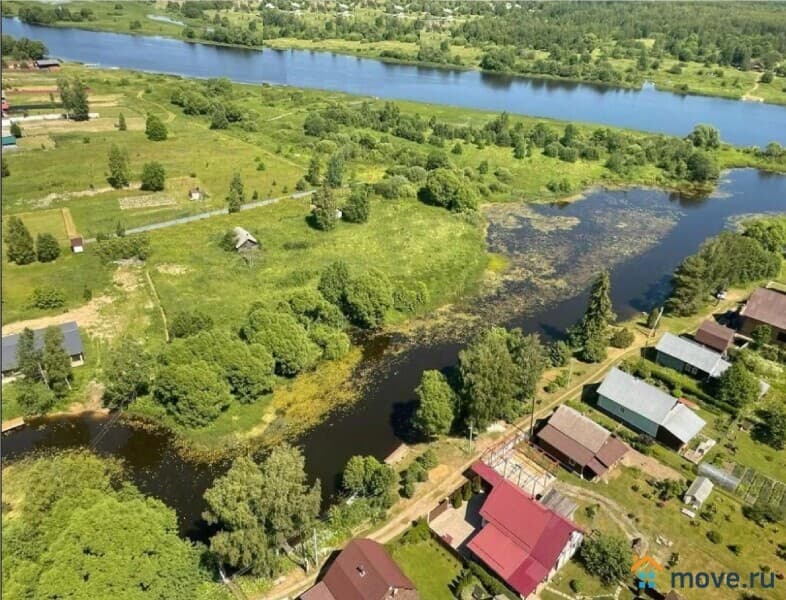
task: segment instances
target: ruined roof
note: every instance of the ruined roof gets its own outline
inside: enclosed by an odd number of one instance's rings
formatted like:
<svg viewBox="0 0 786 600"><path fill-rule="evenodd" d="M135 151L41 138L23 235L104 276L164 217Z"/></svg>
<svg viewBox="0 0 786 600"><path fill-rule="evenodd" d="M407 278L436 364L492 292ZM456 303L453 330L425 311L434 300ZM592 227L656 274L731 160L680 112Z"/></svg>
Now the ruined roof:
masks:
<svg viewBox="0 0 786 600"><path fill-rule="evenodd" d="M786 294L770 289L764 288L758 288L753 293L748 300L746 304L740 312L741 315L754 319L782 330L786 330Z"/></svg>
<svg viewBox="0 0 786 600"><path fill-rule="evenodd" d="M249 242L254 245L258 245L257 239L245 229L239 226L232 229L235 237L235 248L238 249L242 247L245 244Z"/></svg>

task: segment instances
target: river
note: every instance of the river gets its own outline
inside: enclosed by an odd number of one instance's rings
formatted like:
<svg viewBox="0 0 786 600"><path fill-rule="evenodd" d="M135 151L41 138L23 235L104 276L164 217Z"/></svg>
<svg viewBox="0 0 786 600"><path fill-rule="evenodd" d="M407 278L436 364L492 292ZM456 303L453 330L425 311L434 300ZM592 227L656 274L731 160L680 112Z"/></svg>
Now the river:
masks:
<svg viewBox="0 0 786 600"><path fill-rule="evenodd" d="M573 203L533 205L511 204L495 205L488 210L490 250L506 254L511 262L510 275L489 295L469 300L459 311L475 316L481 323L501 323L554 339L579 318L584 310L588 284L598 269L610 267L614 308L623 319L662 303L669 291L669 277L675 267L707 238L732 225L735 219L746 215L786 211L786 176L747 169L725 172L716 191L707 198L692 198L654 189L595 190ZM369 343L369 352L359 367L369 384L356 404L330 417L294 442L304 450L309 476L322 479L326 499L335 490L336 479L347 459L354 454L371 454L383 458L409 435L405 424L413 406L414 390L424 369L446 369L454 364L467 336L466 327L451 327L449 320L421 337L420 333L394 340L382 335ZM35 450L88 447L100 453L123 458L130 476L141 490L161 499L177 510L182 534L201 540L209 533L201 519L203 492L223 467L185 461L179 457L167 433L118 421L108 423L105 416L83 415L51 418L3 436L3 460L11 460Z"/></svg>
<svg viewBox="0 0 786 600"><path fill-rule="evenodd" d="M97 32L71 28L54 28L24 24L16 18L2 18L3 33L44 41L53 56L94 65L205 78L223 76L242 83L269 83L439 104L617 126L646 131L684 136L698 123L709 123L718 128L724 140L736 145L765 145L773 140L786 144L786 107L760 103L658 91L651 84L635 90L486 73L398 64L324 52L266 49L262 51L186 42L168 38Z"/></svg>

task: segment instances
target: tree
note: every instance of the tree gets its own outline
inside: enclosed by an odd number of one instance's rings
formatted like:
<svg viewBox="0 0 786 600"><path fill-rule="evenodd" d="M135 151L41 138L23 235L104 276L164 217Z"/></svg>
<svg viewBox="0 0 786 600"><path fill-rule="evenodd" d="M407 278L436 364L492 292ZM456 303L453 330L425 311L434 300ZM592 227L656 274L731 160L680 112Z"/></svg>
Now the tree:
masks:
<svg viewBox="0 0 786 600"><path fill-rule="evenodd" d="M760 391L758 378L745 366L741 360L737 360L718 378L716 386L718 399L739 408L741 408L755 401L759 396Z"/></svg>
<svg viewBox="0 0 786 600"><path fill-rule="evenodd" d="M168 133L166 126L160 118L152 114L148 114L146 121L145 133L148 139L152 141L163 141L167 139Z"/></svg>
<svg viewBox="0 0 786 600"><path fill-rule="evenodd" d="M41 352L35 348L35 339L34 332L30 329L26 327L21 333L18 341L16 358L19 371L25 381L30 382L39 381L43 380L43 372Z"/></svg>
<svg viewBox="0 0 786 600"><path fill-rule="evenodd" d="M373 456L353 456L348 461L342 476L342 486L344 490L352 494L369 499L372 505L386 508L391 507L395 499L393 495L393 487L396 481L396 472L392 467L380 462Z"/></svg>
<svg viewBox="0 0 786 600"><path fill-rule="evenodd" d="M720 145L720 136L717 129L709 125L698 124L687 137L687 139L692 142L695 147L710 149L717 149Z"/></svg>
<svg viewBox="0 0 786 600"><path fill-rule="evenodd" d="M370 210L370 195L367 186L358 186L352 189L348 202L342 209L342 218L348 222L359 223L364 223L368 221Z"/></svg>
<svg viewBox="0 0 786 600"><path fill-rule="evenodd" d="M129 186L130 180L128 160L128 155L126 151L113 144L110 148L108 157L109 165L109 176L107 180L113 188L118 189Z"/></svg>
<svg viewBox="0 0 786 600"><path fill-rule="evenodd" d="M229 127L229 121L227 117L226 112L223 106L219 104L217 104L214 109L212 114L210 128L219 130L228 129Z"/></svg>
<svg viewBox="0 0 786 600"><path fill-rule="evenodd" d="M122 408L140 396L148 393L153 374L153 365L152 358L140 342L129 338L122 338L110 350L104 362L102 380L105 386L103 396L104 405L111 408Z"/></svg>
<svg viewBox="0 0 786 600"><path fill-rule="evenodd" d="M35 261L36 257L33 239L29 231L20 218L16 216L11 216L8 221L6 232L5 241L7 248L7 254L9 261L21 265L29 264Z"/></svg>
<svg viewBox="0 0 786 600"><path fill-rule="evenodd" d="M70 382L72 375L71 359L64 347L64 335L61 328L56 326L49 326L44 333L44 343L42 355L42 365L45 375L45 380L49 387L59 399L64 397L70 389Z"/></svg>
<svg viewBox="0 0 786 600"><path fill-rule="evenodd" d="M456 398L453 390L443 374L435 370L428 370L423 372L420 384L415 391L420 403L413 417L413 425L420 433L429 438L447 434L450 430L454 417L454 408L456 404Z"/></svg>
<svg viewBox="0 0 786 600"><path fill-rule="evenodd" d="M312 216L314 225L317 229L324 231L329 231L334 229L338 221L338 206L332 190L328 187L321 187L313 196L314 207Z"/></svg>
<svg viewBox="0 0 786 600"><path fill-rule="evenodd" d="M57 241L53 235L49 233L41 233L37 235L36 244L36 254L38 261L44 263L54 261L60 254L60 247Z"/></svg>
<svg viewBox="0 0 786 600"><path fill-rule="evenodd" d="M687 164L689 179L698 182L703 182L717 179L719 175L719 168L714 158L706 152L700 151L695 151L688 157Z"/></svg>
<svg viewBox="0 0 786 600"><path fill-rule="evenodd" d="M244 186L239 173L235 171L230 182L229 191L227 198L228 210L231 213L239 212L241 207L245 203Z"/></svg>
<svg viewBox="0 0 786 600"><path fill-rule="evenodd" d="M125 117L123 113L121 112L118 117L118 130L121 131L125 131L127 130L127 126Z"/></svg>
<svg viewBox="0 0 786 600"><path fill-rule="evenodd" d="M62 307L65 303L65 292L60 288L49 286L41 286L43 287L34 288L30 298L30 303L33 307L41 309L52 309Z"/></svg>
<svg viewBox="0 0 786 600"><path fill-rule="evenodd" d="M627 542L621 538L604 534L590 536L586 538L579 550L579 558L588 572L597 577L607 586L629 577L632 561Z"/></svg>
<svg viewBox="0 0 786 600"><path fill-rule="evenodd" d="M175 314L169 327L169 334L174 338L187 337L211 328L213 325L213 320L211 316L199 310L181 311Z"/></svg>
<svg viewBox="0 0 786 600"><path fill-rule="evenodd" d="M337 152L332 155L328 161L325 179L325 184L333 189L341 186L343 180L344 162L343 155L339 152Z"/></svg>
<svg viewBox="0 0 786 600"><path fill-rule="evenodd" d="M389 280L385 274L375 269L372 269L364 273L350 278L345 288L344 307L345 314L355 324L361 327L369 329L381 326L384 322L387 313L393 305L393 298L392 287Z"/></svg>
<svg viewBox="0 0 786 600"><path fill-rule="evenodd" d="M3 178L10 176L10 170L7 159L3 155L2 160L2 172L1 174Z"/></svg>
<svg viewBox="0 0 786 600"><path fill-rule="evenodd" d="M345 301L346 289L350 279L349 271L346 263L340 260L330 264L322 271L317 288L324 298L329 302L337 306L342 307Z"/></svg>
<svg viewBox="0 0 786 600"><path fill-rule="evenodd" d="M56 400L54 393L45 385L40 382L28 382L25 380L19 386L19 391L17 397L17 402L25 416L44 415L54 407Z"/></svg>
<svg viewBox="0 0 786 600"><path fill-rule="evenodd" d="M67 116L76 121L85 121L89 119L89 109L87 93L87 89L83 82L77 77L70 78L64 77L58 78L58 88L62 103Z"/></svg>
<svg viewBox="0 0 786 600"><path fill-rule="evenodd" d="M304 459L299 450L283 444L275 448L260 466L248 457L237 458L224 476L218 478L204 496L208 506L203 516L207 522L218 526L219 530L210 540L211 549L223 563L236 568L248 568L258 576L273 577L279 569L278 547L292 537L309 532L319 512L321 493L318 479L312 486L308 486Z"/></svg>
<svg viewBox="0 0 786 600"><path fill-rule="evenodd" d="M307 182L313 185L319 185L321 182L321 164L317 155L315 153L312 157L309 163L308 170L305 176Z"/></svg>
<svg viewBox="0 0 786 600"><path fill-rule="evenodd" d="M517 329L510 332L500 327L491 327L476 336L466 348L459 353L459 368L464 418L479 428L483 428L493 421L502 418L513 420L527 408L521 401L533 395L536 383L546 365L546 354L536 335L525 336Z"/></svg>
<svg viewBox="0 0 786 600"><path fill-rule="evenodd" d="M17 138L19 138L23 137L22 129L16 121L12 121L10 127L10 131L11 135Z"/></svg>
<svg viewBox="0 0 786 600"><path fill-rule="evenodd" d="M420 189L418 196L425 203L444 207L455 212L477 209L477 199L465 180L450 169L439 168L429 172L425 186Z"/></svg>
<svg viewBox="0 0 786 600"><path fill-rule="evenodd" d="M770 342L772 338L772 329L769 325L764 324L757 326L752 330L751 335L757 347L760 347Z"/></svg>
<svg viewBox="0 0 786 600"><path fill-rule="evenodd" d="M158 369L153 388L153 398L166 407L179 424L192 428L204 427L217 418L220 414L231 402L230 390L226 381L220 378L215 368L202 359L189 364L167 365Z"/></svg>
<svg viewBox="0 0 786 600"><path fill-rule="evenodd" d="M269 351L275 360L275 367L278 374L285 376L293 376L302 371L311 368L316 362L321 354L320 349L309 337L307 332L303 326L292 314L284 312L277 312L263 307L252 310L241 330L243 337L251 343L258 344Z"/></svg>
<svg viewBox="0 0 786 600"><path fill-rule="evenodd" d="M610 298L610 277L608 271L603 271L597 277L590 292L587 308L584 315L572 332L574 344L582 348L580 355L583 360L590 362L599 362L605 358L609 326L613 323L616 318Z"/></svg>
<svg viewBox="0 0 786 600"><path fill-rule="evenodd" d="M154 162L145 163L141 176L141 189L148 191L161 191L165 189L166 172L162 164L154 161Z"/></svg>

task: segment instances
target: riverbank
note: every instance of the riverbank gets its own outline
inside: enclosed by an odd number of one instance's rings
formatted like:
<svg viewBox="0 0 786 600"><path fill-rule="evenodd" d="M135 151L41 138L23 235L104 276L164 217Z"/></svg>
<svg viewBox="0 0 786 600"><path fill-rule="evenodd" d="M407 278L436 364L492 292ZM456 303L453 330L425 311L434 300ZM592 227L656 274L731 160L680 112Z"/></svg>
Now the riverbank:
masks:
<svg viewBox="0 0 786 600"><path fill-rule="evenodd" d="M432 69L477 71L499 76L521 77L548 82L578 83L621 90L627 89L638 90L649 80L659 89L680 95L699 95L737 100L744 100L758 81L760 73L756 71L742 71L729 67L708 67L702 63L663 58L656 69L638 70L637 61L632 58L610 58L610 64L621 73L636 72L636 77L612 82L595 79L585 79L537 72L533 65L549 57L547 52L531 50L527 53L533 55L526 70L484 70L481 66L481 58L488 49L458 44L452 44L450 60L439 62L419 57L422 43L438 46L441 41L450 41L450 36L424 33L420 42L395 40L387 41L352 40L339 38L315 39L280 37L265 39L263 45L245 45L191 37L186 32L196 33L205 25L202 20L176 14L178 23L168 22L159 19L171 19L171 15L147 3L124 2L120 11L115 6L74 2L74 8L88 7L93 13L90 18L77 21L55 21L46 25L50 27L83 29L88 31L107 32L137 36L161 36L190 43L248 50L302 50L368 58L391 64L409 65ZM764 84L760 101L786 106L786 95L779 85ZM250 20L249 15L232 11L207 10L205 14L247 27ZM9 2L10 14L16 14L19 8L30 3Z"/></svg>

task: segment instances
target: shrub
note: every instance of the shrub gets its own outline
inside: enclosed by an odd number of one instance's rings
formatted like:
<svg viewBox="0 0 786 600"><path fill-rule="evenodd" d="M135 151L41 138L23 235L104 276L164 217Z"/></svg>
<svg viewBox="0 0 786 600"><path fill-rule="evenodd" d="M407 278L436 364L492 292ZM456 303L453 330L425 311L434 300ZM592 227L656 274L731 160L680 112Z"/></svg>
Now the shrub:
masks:
<svg viewBox="0 0 786 600"><path fill-rule="evenodd" d="M580 581L579 580L571 579L569 583L570 588L573 593L578 594L580 593L582 589L582 585Z"/></svg>
<svg viewBox="0 0 786 600"><path fill-rule="evenodd" d="M188 337L213 327L213 319L208 315L200 311L196 310L194 311L181 311L176 314L170 323L169 330L171 337L176 338Z"/></svg>
<svg viewBox="0 0 786 600"><path fill-rule="evenodd" d="M146 233L141 234L104 239L97 242L97 252L104 262L109 262L117 260L136 258L140 260L145 260L150 254L150 240Z"/></svg>
<svg viewBox="0 0 786 600"><path fill-rule="evenodd" d="M722 536L718 531L714 530L709 530L706 535L709 540L710 541L715 544L719 544L722 540Z"/></svg>
<svg viewBox="0 0 786 600"><path fill-rule="evenodd" d="M463 503L463 498L461 490L456 490L451 497L451 504L454 509L457 509L461 507Z"/></svg>
<svg viewBox="0 0 786 600"><path fill-rule="evenodd" d="M154 115L148 115L146 122L146 127L145 132L148 139L152 141L163 141L167 139L168 133L166 126L161 119Z"/></svg>
<svg viewBox="0 0 786 600"><path fill-rule="evenodd" d="M615 331L612 336L610 342L612 347L623 349L628 347L634 342L634 333L624 327Z"/></svg>
<svg viewBox="0 0 786 600"><path fill-rule="evenodd" d="M37 235L36 244L36 254L38 262L50 262L56 260L60 254L60 247L57 241L53 235L49 233L41 233Z"/></svg>
<svg viewBox="0 0 786 600"><path fill-rule="evenodd" d="M50 309L62 307L65 303L65 294L63 290L59 288L48 286L35 288L31 296L30 301L31 306L41 309Z"/></svg>
<svg viewBox="0 0 786 600"><path fill-rule="evenodd" d="M141 189L147 191L161 191L165 189L165 181L166 175L164 167L161 163L153 161L145 164L141 175Z"/></svg>

